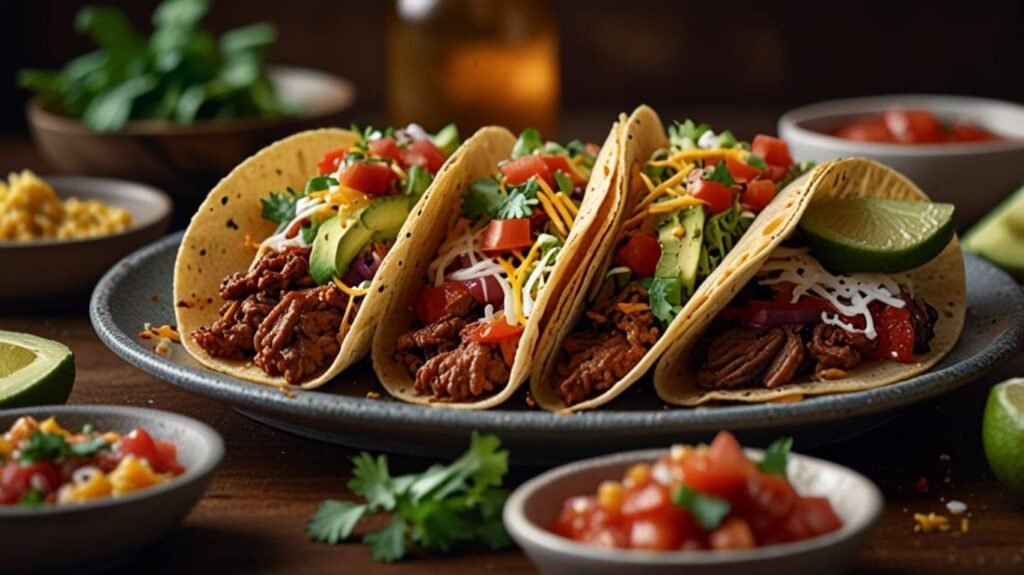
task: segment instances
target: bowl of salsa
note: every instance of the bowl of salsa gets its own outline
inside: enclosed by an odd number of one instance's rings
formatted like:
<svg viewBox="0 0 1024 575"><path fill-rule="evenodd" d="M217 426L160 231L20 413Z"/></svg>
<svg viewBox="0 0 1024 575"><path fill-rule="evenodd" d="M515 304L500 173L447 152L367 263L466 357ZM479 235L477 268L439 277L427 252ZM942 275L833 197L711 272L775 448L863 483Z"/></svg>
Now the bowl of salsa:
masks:
<svg viewBox="0 0 1024 575"><path fill-rule="evenodd" d="M119 561L123 556L152 542L181 522L201 497L222 458L225 446L217 433L203 423L176 414L141 408L90 406L42 406L0 412L0 523L4 528L4 552L0 554L0 572L57 569L69 566L97 568Z"/></svg>
<svg viewBox="0 0 1024 575"><path fill-rule="evenodd" d="M906 175L923 189L933 200L954 203L956 207L955 223L961 230L976 221L1024 181L1024 105L982 98L936 95L893 95L828 101L791 110L779 119L779 134L789 143L794 159L819 161L841 157L862 156L884 163Z"/></svg>
<svg viewBox="0 0 1024 575"><path fill-rule="evenodd" d="M503 513L507 530L545 575L577 573L736 573L839 572L854 560L884 504L878 488L860 474L832 463L789 453L790 441L783 438L764 450L743 449L732 435L723 431L708 445L636 451L578 462L554 469L524 484L511 495Z"/></svg>

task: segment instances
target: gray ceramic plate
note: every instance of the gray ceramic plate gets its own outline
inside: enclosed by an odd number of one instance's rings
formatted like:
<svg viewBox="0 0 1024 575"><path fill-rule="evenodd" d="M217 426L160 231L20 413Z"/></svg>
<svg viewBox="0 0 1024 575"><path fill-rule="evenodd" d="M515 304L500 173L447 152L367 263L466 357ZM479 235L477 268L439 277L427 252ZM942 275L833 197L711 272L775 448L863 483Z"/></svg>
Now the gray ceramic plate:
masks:
<svg viewBox="0 0 1024 575"><path fill-rule="evenodd" d="M503 519L508 532L535 564L543 575L574 575L582 572L595 575L615 575L623 573L709 575L771 575L783 573L829 574L843 572L858 554L884 507L883 495L872 482L857 472L831 462L794 454L789 459L788 476L797 492L803 496L827 497L843 524L839 531L793 543L733 551L695 551L649 552L596 548L555 535L547 530L568 497L595 493L602 480L620 480L632 464L654 461L666 453L664 449L629 452L577 462L547 472L527 482L513 492L504 508ZM758 461L763 458L763 451L747 450L748 457Z"/></svg>
<svg viewBox="0 0 1024 575"><path fill-rule="evenodd" d="M85 200L98 200L111 205L127 209L132 215L132 225L122 233L74 240L44 240L29 242L0 241L0 269L18 271L6 275L0 283L0 303L9 305L24 300L39 300L53 297L88 293L107 270L124 256L164 235L171 216L172 201L163 192L147 185L122 180L86 177L40 176L51 185L62 199L73 197Z"/></svg>
<svg viewBox="0 0 1024 575"><path fill-rule="evenodd" d="M694 409L669 409L656 398L647 380L602 410L564 417L526 408L524 395L516 395L498 410L470 412L416 406L386 399L366 361L317 391L299 391L291 398L276 389L245 382L198 366L179 346L170 358L156 354L137 337L144 323L173 324L172 271L180 234L155 243L124 259L103 278L94 292L90 308L92 322L101 339L118 355L141 369L176 386L223 401L254 419L300 435L351 446L417 455L447 456L463 452L471 430L497 433L511 449L517 463L548 463L637 448L709 440L719 429L732 429L746 445L765 445L783 431L796 437L804 449L865 431L899 413L899 408L948 392L982 374L1013 354L1024 337L1024 294L1008 275L974 256L966 255L969 307L963 336L954 351L932 371L902 383L866 392L811 398L792 404L741 405ZM382 399L367 398L370 392L379 393Z"/></svg>
<svg viewBox="0 0 1024 575"><path fill-rule="evenodd" d="M14 410L0 410L0 429L6 430L18 418L27 414L41 419L53 415L65 428L76 429L89 422L98 430L110 430L126 433L137 427L144 427L156 439L171 441L177 445L179 460L187 472L168 483L114 499L107 499L70 506L57 506L41 509L0 507L0 531L3 535L3 550L0 554L0 572L9 573L23 570L52 569L78 573L95 570L130 558L131 553L154 541L182 521L205 491L224 454L224 445L219 435L209 426L184 416L150 409L92 405L75 406L44 406Z"/></svg>

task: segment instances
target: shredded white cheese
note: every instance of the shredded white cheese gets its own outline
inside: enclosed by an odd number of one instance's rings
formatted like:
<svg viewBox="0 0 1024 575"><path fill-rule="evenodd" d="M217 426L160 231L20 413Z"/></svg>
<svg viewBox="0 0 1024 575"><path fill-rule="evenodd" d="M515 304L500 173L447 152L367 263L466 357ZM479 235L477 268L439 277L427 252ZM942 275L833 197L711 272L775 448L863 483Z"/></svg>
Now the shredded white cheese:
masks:
<svg viewBox="0 0 1024 575"><path fill-rule="evenodd" d="M765 277L758 282L762 285L774 285L788 283L794 286L791 302L795 303L805 294L814 295L826 300L837 310L838 314L823 312L821 318L824 323L838 327L850 333L861 333L872 340L878 337L869 305L876 301L895 308L904 308L905 302L900 296L899 282L890 275L879 273L858 273L836 276L824 269L807 248L796 248L780 247L775 250L758 274ZM863 318L865 327L860 329L842 320L842 316Z"/></svg>

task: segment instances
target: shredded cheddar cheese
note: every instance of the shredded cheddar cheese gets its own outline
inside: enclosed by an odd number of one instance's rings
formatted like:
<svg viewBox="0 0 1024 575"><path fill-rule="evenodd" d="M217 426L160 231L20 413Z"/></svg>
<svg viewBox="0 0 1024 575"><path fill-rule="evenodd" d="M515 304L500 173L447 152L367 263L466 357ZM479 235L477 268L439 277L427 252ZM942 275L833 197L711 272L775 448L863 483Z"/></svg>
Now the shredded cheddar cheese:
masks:
<svg viewBox="0 0 1024 575"><path fill-rule="evenodd" d="M510 262L504 258L499 257L495 259L502 267L507 275L512 288L513 298L515 310L515 321L522 325L526 325L526 320L522 312L522 282L520 276Z"/></svg>
<svg viewBox="0 0 1024 575"><path fill-rule="evenodd" d="M645 311L649 309L648 304L644 303L633 303L624 302L616 304L617 308L624 313L630 314Z"/></svg>
<svg viewBox="0 0 1024 575"><path fill-rule="evenodd" d="M369 291L367 288L354 288L347 285L339 278L333 275L332 279L333 283L343 292L351 298L366 296Z"/></svg>
<svg viewBox="0 0 1024 575"><path fill-rule="evenodd" d="M551 201L547 197L544 192L539 192L537 196L544 210L547 214L562 239L568 236L568 232L561 220Z"/></svg>
<svg viewBox="0 0 1024 575"><path fill-rule="evenodd" d="M662 202L654 204L648 209L648 213L653 214L671 212L680 209L704 204L700 199L687 195Z"/></svg>

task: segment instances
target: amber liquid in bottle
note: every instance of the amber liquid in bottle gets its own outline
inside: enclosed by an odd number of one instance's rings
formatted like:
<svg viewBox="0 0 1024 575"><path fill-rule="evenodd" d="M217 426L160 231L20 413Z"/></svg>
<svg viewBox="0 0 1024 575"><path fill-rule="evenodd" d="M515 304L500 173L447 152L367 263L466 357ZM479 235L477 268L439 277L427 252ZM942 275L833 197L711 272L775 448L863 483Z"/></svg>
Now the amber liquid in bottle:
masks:
<svg viewBox="0 0 1024 575"><path fill-rule="evenodd" d="M436 130L448 122L456 122L465 138L480 126L492 124L504 125L514 132L533 126L549 139L555 136L560 87L557 30L550 4L543 0L397 0L389 16L388 45L388 105L391 124L398 126L417 121L429 130Z"/></svg>

